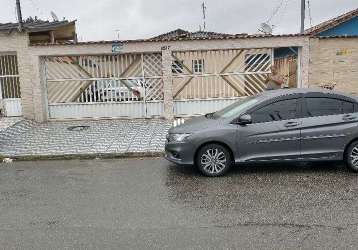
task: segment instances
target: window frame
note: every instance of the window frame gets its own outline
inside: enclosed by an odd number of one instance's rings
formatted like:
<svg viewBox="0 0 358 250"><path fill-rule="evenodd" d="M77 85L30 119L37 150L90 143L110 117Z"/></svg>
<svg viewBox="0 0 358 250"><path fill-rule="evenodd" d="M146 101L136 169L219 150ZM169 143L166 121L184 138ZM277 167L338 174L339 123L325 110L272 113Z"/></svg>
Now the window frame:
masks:
<svg viewBox="0 0 358 250"><path fill-rule="evenodd" d="M184 74L184 60L174 60L172 63L172 73L175 74Z"/></svg>
<svg viewBox="0 0 358 250"><path fill-rule="evenodd" d="M268 106L271 105L275 104L279 102L293 100L297 100L297 111L296 118L286 119L273 121L259 122L254 122L251 124L263 124L267 123L278 122L294 120L302 118L302 103L303 99L301 95L292 95L292 96L270 100L267 101L247 111L246 114L250 114L252 117L252 113Z"/></svg>
<svg viewBox="0 0 358 250"><path fill-rule="evenodd" d="M244 59L245 65L245 72L257 72L255 71L247 71L251 68L252 69L254 69L259 66L263 62L259 63L255 60L261 59L268 56L267 60L265 63L272 61L272 54L271 56L269 52L265 52L261 53L248 53L246 54ZM268 64L268 71L272 72L271 71L271 64ZM252 59L255 62L253 63L252 64Z"/></svg>
<svg viewBox="0 0 358 250"><path fill-rule="evenodd" d="M307 95L302 98L302 118L314 118L332 116L339 116L343 115L352 114L358 112L358 104L356 101L346 98L338 96L333 96L335 95L330 96L324 95L318 95L316 96L312 95ZM343 102L347 102L353 104L353 113L349 113L331 114L325 115L311 116L305 115L308 114L308 106L307 99L311 99L310 98L317 98L323 99L321 98L337 100Z"/></svg>
<svg viewBox="0 0 358 250"><path fill-rule="evenodd" d="M193 59L192 62L192 70L193 74L203 74L205 70L205 60L203 59ZM201 71L196 71L196 65L199 70L200 67Z"/></svg>

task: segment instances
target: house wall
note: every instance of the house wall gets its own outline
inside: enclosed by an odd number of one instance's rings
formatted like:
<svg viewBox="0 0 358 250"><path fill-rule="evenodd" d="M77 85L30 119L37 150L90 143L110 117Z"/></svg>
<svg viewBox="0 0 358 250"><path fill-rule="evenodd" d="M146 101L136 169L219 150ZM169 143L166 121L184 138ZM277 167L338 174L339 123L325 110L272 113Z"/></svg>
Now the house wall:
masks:
<svg viewBox="0 0 358 250"><path fill-rule="evenodd" d="M310 64L309 79L310 87L318 86L319 84L328 83L333 83L337 84L335 90L343 91L343 92L358 95L358 38L326 38L328 39L311 38L310 43Z"/></svg>
<svg viewBox="0 0 358 250"><path fill-rule="evenodd" d="M298 46L300 55L298 60L299 68L298 76L302 76L299 86L306 87L313 87L323 83L333 82L337 84L336 89L347 93L358 94L358 38L328 38L324 39L301 37L276 37L274 38L261 38L226 40L184 41L153 43L132 43L124 44L123 53L161 52L163 56L163 66L165 102L166 113L171 114L173 99L170 95L174 93L172 81L171 60L171 53L179 51L211 50L220 49L274 48L288 46ZM46 84L43 77L41 56L52 55L70 55L111 54L111 44L68 45L64 46L29 46L28 36L24 34L13 33L9 35L0 34L0 53L17 53L21 86L23 113L24 117L40 121L47 120ZM190 62L187 66L191 68Z"/></svg>

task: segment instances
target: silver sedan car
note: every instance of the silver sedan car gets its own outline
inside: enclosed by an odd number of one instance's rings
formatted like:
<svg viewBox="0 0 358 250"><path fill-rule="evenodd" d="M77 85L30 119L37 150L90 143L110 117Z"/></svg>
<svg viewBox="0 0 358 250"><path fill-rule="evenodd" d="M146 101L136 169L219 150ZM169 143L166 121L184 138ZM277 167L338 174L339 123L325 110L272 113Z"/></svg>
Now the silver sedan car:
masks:
<svg viewBox="0 0 358 250"><path fill-rule="evenodd" d="M308 89L284 89L282 90L267 91L256 96L245 98L217 112L194 118L179 126L171 128L168 134L165 148L166 152L166 159L180 165L196 165L204 175L214 177L224 175L234 164L254 162L329 161L345 161L352 170L358 171L358 98L331 91Z"/></svg>

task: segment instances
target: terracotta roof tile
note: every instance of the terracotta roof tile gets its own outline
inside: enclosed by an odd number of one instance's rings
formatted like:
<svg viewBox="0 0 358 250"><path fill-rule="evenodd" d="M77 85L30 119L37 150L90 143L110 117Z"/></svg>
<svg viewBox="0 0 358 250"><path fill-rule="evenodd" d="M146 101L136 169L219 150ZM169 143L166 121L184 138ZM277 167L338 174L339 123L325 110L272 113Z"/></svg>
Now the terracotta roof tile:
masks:
<svg viewBox="0 0 358 250"><path fill-rule="evenodd" d="M215 32L201 31L191 32L181 29L177 29L151 38L148 40L161 40L165 41L174 39L187 38L210 38L208 39L222 38L234 36L234 34L219 33ZM243 35L247 35L246 33L244 34L240 34Z"/></svg>
<svg viewBox="0 0 358 250"><path fill-rule="evenodd" d="M308 35L296 34L290 34L274 35L256 34L252 35L244 34L235 34L237 35L232 35L213 37L178 37L165 39L161 38L156 38L156 37L148 39L127 40L117 41L98 41L76 42L71 41L61 42L56 42L55 44L47 43L40 43L30 45L32 46L51 46L72 45L92 45L111 44L117 42L126 43L130 43L153 42L161 42L184 41L207 40L218 40L239 39L262 38L266 38L289 37L302 37Z"/></svg>

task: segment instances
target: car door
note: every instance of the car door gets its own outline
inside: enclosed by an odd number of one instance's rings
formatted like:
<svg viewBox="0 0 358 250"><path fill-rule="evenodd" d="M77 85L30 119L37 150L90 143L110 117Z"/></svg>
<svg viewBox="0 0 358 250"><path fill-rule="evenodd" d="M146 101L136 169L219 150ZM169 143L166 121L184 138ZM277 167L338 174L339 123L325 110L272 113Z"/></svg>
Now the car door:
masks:
<svg viewBox="0 0 358 250"><path fill-rule="evenodd" d="M238 131L238 144L237 144L240 161L264 161L287 160L292 160L300 158L300 135L301 121L300 117L301 113L301 105L300 96L297 95L292 97L288 97L267 103L247 113L251 115L252 119L252 123L244 126L239 126Z"/></svg>
<svg viewBox="0 0 358 250"><path fill-rule="evenodd" d="M351 134L356 131L358 118L358 114L355 113L356 105L354 101L335 95L311 95L304 98L301 137L301 154L303 159L331 159L338 160L342 158L345 147L351 139Z"/></svg>

